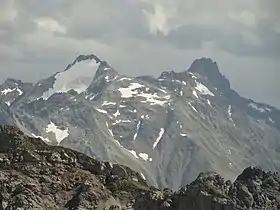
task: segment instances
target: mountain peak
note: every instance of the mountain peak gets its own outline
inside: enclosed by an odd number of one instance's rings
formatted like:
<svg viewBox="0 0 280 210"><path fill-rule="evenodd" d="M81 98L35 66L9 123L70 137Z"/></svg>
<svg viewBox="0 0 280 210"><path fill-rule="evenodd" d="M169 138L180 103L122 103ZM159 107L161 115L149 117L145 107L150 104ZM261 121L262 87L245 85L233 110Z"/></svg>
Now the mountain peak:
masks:
<svg viewBox="0 0 280 210"><path fill-rule="evenodd" d="M188 72L195 73L201 76L205 77L217 87L222 90L226 90L230 89L230 85L229 81L225 77L219 70L219 68L216 62L209 58L203 58L197 59L192 63L188 71Z"/></svg>
<svg viewBox="0 0 280 210"><path fill-rule="evenodd" d="M91 54L85 55L81 54L70 64L66 67L65 71L66 71L73 67L74 65L83 61L86 62L95 61L96 64L98 64L98 68L96 70L94 78L97 78L101 76L108 76L107 74L113 75L115 76L119 74L107 63L108 62L102 60L96 56L97 55Z"/></svg>
<svg viewBox="0 0 280 210"><path fill-rule="evenodd" d="M162 72L159 78L160 79L164 79L169 78L174 79L178 77L178 73L174 72L176 71L170 70L172 71L166 71Z"/></svg>
<svg viewBox="0 0 280 210"><path fill-rule="evenodd" d="M189 70L190 71L194 73L196 72L201 73L206 73L211 71L214 72L219 73L219 69L217 63L210 58L208 58L202 57L202 58L194 60Z"/></svg>
<svg viewBox="0 0 280 210"><path fill-rule="evenodd" d="M96 55L92 54L84 55L82 54L80 55L70 64L66 67L65 71L69 69L74 65L77 63L81 62L82 61L91 60L93 59L97 62L95 63L100 63L101 61Z"/></svg>
<svg viewBox="0 0 280 210"><path fill-rule="evenodd" d="M92 54L87 55L79 55L72 63L68 65L64 71L58 72L51 77L46 80L50 81L44 91L41 97L46 100L55 93L65 93L70 90L74 90L79 94L85 91L89 87L93 80L94 76L100 68L102 61L96 56ZM42 82L39 83L42 84Z"/></svg>

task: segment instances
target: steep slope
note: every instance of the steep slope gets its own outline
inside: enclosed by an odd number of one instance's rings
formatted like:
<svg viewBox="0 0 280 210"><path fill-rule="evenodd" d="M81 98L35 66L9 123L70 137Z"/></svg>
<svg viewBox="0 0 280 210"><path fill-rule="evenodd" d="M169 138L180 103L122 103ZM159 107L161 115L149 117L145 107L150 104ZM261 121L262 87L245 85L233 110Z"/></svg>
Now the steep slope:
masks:
<svg viewBox="0 0 280 210"><path fill-rule="evenodd" d="M8 125L12 125L13 123L13 119L11 119L8 112L9 110L8 111L5 106L4 108L1 104L0 107L0 125L6 125L4 124Z"/></svg>
<svg viewBox="0 0 280 210"><path fill-rule="evenodd" d="M277 173L265 172L256 168L247 168L237 179L234 183L225 180L215 172L201 173L195 181L176 192L166 189L161 191L153 187L148 186L142 175L133 171L126 167L106 162L101 162L69 149L55 146L49 146L40 139L26 136L17 128L9 126L0 126L0 209L6 210L13 209L57 209L62 210L85 209L110 210L114 209L157 210L179 210L188 209L199 210L208 209L213 210L226 209L230 210L239 209L260 209L275 210L280 208L280 178Z"/></svg>
<svg viewBox="0 0 280 210"><path fill-rule="evenodd" d="M232 181L242 170L250 165L261 166L268 170L280 171L280 111L273 107L240 97L235 91L231 89L229 81L221 74L216 63L209 59L204 58L194 61L189 70L180 73L172 72L163 72L159 78L147 76L132 78L120 75L110 65L93 55L82 55L69 64L65 70L39 82L34 85L13 103L12 107L6 106L8 115L17 126L28 135L41 138L49 144L65 146L81 152L97 159L119 163L130 167L134 170L143 173L149 183L160 188L169 187L173 189L178 189L193 180L202 171L216 171Z"/></svg>

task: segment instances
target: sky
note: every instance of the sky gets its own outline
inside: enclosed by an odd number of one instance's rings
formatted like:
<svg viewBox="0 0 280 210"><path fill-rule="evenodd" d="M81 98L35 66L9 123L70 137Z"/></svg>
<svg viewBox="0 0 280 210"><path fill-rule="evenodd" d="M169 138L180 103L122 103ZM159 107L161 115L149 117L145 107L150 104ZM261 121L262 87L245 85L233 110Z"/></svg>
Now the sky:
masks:
<svg viewBox="0 0 280 210"><path fill-rule="evenodd" d="M0 0L0 83L8 77L29 81L35 81L46 77L55 72L61 71L79 55L92 53L105 60L120 73L131 76L150 75L159 76L162 71L173 70L179 72L187 70L194 60L201 57L211 58L218 63L220 70L231 82L232 87L243 96L248 97L260 102L264 102L280 108L280 0L274 0L211 0L103 0Z"/></svg>

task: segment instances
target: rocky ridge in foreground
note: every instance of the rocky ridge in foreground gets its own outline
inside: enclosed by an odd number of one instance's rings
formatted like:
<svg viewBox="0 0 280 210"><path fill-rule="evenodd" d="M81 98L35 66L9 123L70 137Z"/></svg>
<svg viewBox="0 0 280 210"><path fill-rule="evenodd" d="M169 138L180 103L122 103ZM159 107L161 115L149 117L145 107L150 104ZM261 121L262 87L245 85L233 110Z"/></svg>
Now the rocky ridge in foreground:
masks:
<svg viewBox="0 0 280 210"><path fill-rule="evenodd" d="M215 173L201 173L195 181L176 192L167 189L161 190L148 186L143 175L123 166L95 160L75 151L61 147L48 145L38 138L32 138L25 135L17 128L10 126L0 126L0 210L25 209L70 209L106 209L110 210L125 209L146 210L150 209L157 210L180 210L184 209L201 210L205 209L216 210L224 209L228 210L235 209L280 209L280 178L278 173L265 172L257 168L246 168L233 184Z"/></svg>

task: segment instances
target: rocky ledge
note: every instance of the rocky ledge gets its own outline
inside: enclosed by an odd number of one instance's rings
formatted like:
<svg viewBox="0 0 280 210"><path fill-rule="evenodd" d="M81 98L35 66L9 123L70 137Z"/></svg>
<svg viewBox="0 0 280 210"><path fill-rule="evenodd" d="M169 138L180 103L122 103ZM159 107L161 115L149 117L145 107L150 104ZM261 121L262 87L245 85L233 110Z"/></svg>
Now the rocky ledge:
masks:
<svg viewBox="0 0 280 210"><path fill-rule="evenodd" d="M10 126L0 126L0 210L50 209L57 210L95 209L100 210L106 209L111 210L125 209L146 210L181 210L185 209L194 210L270 209L280 209L280 178L277 173L265 172L258 168L246 168L233 184L215 173L201 173L195 181L176 192L167 189L159 190L147 184L143 175L123 166L95 160L75 151L61 147L47 145L40 139L26 136L17 128Z"/></svg>

